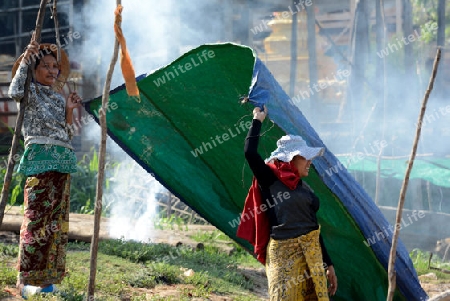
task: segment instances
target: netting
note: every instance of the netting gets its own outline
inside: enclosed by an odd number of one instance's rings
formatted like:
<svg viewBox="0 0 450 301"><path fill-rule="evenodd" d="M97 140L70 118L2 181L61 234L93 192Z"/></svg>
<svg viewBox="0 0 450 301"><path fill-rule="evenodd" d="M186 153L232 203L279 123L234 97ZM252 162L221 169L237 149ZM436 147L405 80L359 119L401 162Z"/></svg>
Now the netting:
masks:
<svg viewBox="0 0 450 301"><path fill-rule="evenodd" d="M446 187L450 187L450 160L446 158L419 157L414 160L413 168L411 172L410 179L420 179L425 180L437 186ZM408 158L388 159L381 159L380 170L380 176L386 178L392 178L400 180L403 180L408 162ZM340 156L340 160L346 166L348 170L374 173L378 173L377 158L375 157L366 157L359 160L349 156Z"/></svg>

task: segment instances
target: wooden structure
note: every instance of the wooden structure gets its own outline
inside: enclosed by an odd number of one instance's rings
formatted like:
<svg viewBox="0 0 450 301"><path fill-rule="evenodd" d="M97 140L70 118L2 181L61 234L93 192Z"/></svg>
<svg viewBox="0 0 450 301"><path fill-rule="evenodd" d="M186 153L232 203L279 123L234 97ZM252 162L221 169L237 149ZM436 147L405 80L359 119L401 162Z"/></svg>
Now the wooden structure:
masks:
<svg viewBox="0 0 450 301"><path fill-rule="evenodd" d="M0 44L1 51L0 55L8 55L14 58L19 56L23 52L23 48L30 40L31 36L31 32L34 28L34 23L35 15L39 7L39 2L32 0L20 0L16 1L2 1L0 5L0 23L1 27ZM74 10L76 6L82 4L84 0L61 0L58 4L58 8L60 24L59 29L63 38L73 28ZM52 42L55 38L53 20L47 17L44 21L42 33L42 42ZM0 70L10 70L8 65L0 66ZM48 7L46 12L47 16L52 15ZM64 45L64 40L61 40L61 44Z"/></svg>
<svg viewBox="0 0 450 301"><path fill-rule="evenodd" d="M178 198L174 195L168 191L164 193L164 194L157 202L158 208L157 213L158 211L161 217L165 217L169 219L173 216L187 224L199 224L204 225L209 224L205 219L200 216L188 206L184 203Z"/></svg>
<svg viewBox="0 0 450 301"><path fill-rule="evenodd" d="M230 3L223 0L215 0L208 4L208 8L223 7L228 8L218 12L214 11L206 20L213 17L223 23L216 27L220 32L208 33L212 42L221 41L231 41L248 45L256 49L285 91L293 91L291 96L295 102L301 102L302 110L308 114L310 109L318 109L311 118L313 125L323 134L339 127L343 136L349 131L349 123L344 111L345 106L349 104L346 84L349 79L351 55L349 48L355 21L356 0L340 0L333 2L322 0L312 1L314 14L318 24L315 33L317 57L316 61L317 79L317 90L310 90L309 83L310 72L307 40L308 36L306 10L308 1L300 1L295 6L291 0L286 0L276 3L266 0L255 0L251 1L233 0L231 5L224 5ZM0 40L1 50L0 55L9 55L10 59L3 62L0 57L0 71L9 72L14 58L18 56L28 41L30 27L25 18L37 9L31 0L21 0L12 4L8 3L0 4L0 25L5 25ZM384 5L385 21L389 34L403 35L404 0L385 0ZM64 0L59 3L61 16L61 33L62 39L72 31L75 13L88 3L83 0ZM291 84L289 76L292 64L291 51L291 26L293 16L297 17L297 48L295 76L291 75L295 80L295 84ZM83 93L84 98L97 97L100 93L95 83L99 82L97 78L86 77L81 91L81 83L77 84L79 94ZM176 34L170 42L171 56L176 58L184 47L179 28L171 28L170 34ZM372 29L376 21L375 4L368 0L365 10L369 17L368 24ZM181 26L189 17L182 11L174 12L174 27ZM43 41L53 39L51 26L47 26L43 31ZM11 114L7 117L13 122L14 114L5 111L0 102L0 114ZM0 136L7 140L7 134L3 135L8 130L0 128ZM320 105L315 107L309 99L311 95ZM430 57L434 56L434 49L430 49ZM270 14L275 17L268 23ZM80 69L78 76L82 77ZM374 40L372 35L369 40Z"/></svg>

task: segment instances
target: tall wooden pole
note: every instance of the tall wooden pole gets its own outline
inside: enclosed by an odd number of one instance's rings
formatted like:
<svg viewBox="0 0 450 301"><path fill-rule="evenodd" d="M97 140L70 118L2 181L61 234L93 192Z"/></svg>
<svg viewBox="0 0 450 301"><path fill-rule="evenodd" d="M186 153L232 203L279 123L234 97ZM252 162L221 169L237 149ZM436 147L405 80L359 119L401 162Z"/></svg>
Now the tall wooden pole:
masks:
<svg viewBox="0 0 450 301"><path fill-rule="evenodd" d="M437 37L437 46L442 48L445 49L445 26L446 20L445 22L446 16L445 17L446 5L446 0L439 0L438 2L438 6L437 11L438 17L437 24L438 22ZM444 77L439 77L436 84L437 86L437 96L442 98L446 97L445 92L445 88L447 84L444 79ZM441 59L444 61L445 52L444 52Z"/></svg>
<svg viewBox="0 0 450 301"><path fill-rule="evenodd" d="M369 48L369 26L367 10L368 8L368 0L357 0L356 3L353 30L351 38L352 43L351 45L352 67L349 79L349 89L348 87L349 94L352 124L352 134L356 137L356 131L360 128L364 121L361 113L363 110L363 104L365 99L364 86L362 80L365 76L367 59L367 55Z"/></svg>
<svg viewBox="0 0 450 301"><path fill-rule="evenodd" d="M55 39L57 47L57 61L59 65L61 61L61 45L60 41L59 24L57 12L57 0L53 0L52 14L53 20L54 18L55 32Z"/></svg>
<svg viewBox="0 0 450 301"><path fill-rule="evenodd" d="M406 38L413 34L413 16L411 0L403 0L403 22L402 26L403 36ZM410 77L408 83L412 80L416 81L416 78L414 76L416 73L414 51L413 47L413 43L409 43L404 46L405 55L404 58L405 73ZM411 90L410 87L406 90ZM409 104L404 104L407 105Z"/></svg>
<svg viewBox="0 0 450 301"><path fill-rule="evenodd" d="M446 1L444 0L439 0L438 5L437 13L438 15L438 19L437 42L437 46L440 47L444 47L445 45L445 17Z"/></svg>
<svg viewBox="0 0 450 301"><path fill-rule="evenodd" d="M409 177L411 172L416 154L418 143L420 138L423 119L424 117L429 96L433 88L441 56L441 49L438 48L434 62L433 69L428 87L423 98L421 109L418 120L414 142L403 182L401 188L399 200L396 217L396 225L401 224L403 207L404 205L405 197L409 181ZM394 227L394 231L390 253L388 268L388 276L389 284L387 301L393 300L396 286L396 274L395 269L396 251L398 239L400 233L398 227Z"/></svg>
<svg viewBox="0 0 450 301"><path fill-rule="evenodd" d="M375 103L382 103L378 107L379 115L378 113L378 118L382 120L382 139L385 140L386 124L386 104L387 96L386 57L380 58L377 54L376 63L377 90L376 92L380 99ZM386 29L384 9L384 0L376 0L376 42L377 52L380 53L385 48L386 34ZM381 184L381 159L383 148L381 148L377 159L376 185L375 190L375 204L379 204Z"/></svg>
<svg viewBox="0 0 450 301"><path fill-rule="evenodd" d="M385 46L385 30L384 9L384 5L383 0L376 0L376 49L379 54ZM377 96L384 95L384 80L379 80L384 78L384 57L382 58L377 55L375 58L376 60L376 76L377 80L376 83L377 88L376 92ZM383 106L378 106L379 110Z"/></svg>
<svg viewBox="0 0 450 301"><path fill-rule="evenodd" d="M310 120L314 120L317 119L316 113L316 109L318 105L319 96L317 90L318 77L317 70L317 64L316 41L316 29L315 6L314 1L312 1L313 5L306 5L307 21L307 38L308 52L309 80L311 91L314 91L310 95L310 99L311 103L310 108Z"/></svg>
<svg viewBox="0 0 450 301"><path fill-rule="evenodd" d="M94 300L95 283L97 267L97 261L99 236L102 206L103 187L106 149L107 129L106 114L106 110L102 109L99 118L101 129L101 140L99 152L98 179L96 189L96 197L94 217L94 231L91 243L90 254L90 275L89 279L87 300ZM110 87L115 65L118 59L119 43L117 37L115 40L113 54L107 74L102 97L102 108L107 108L108 104ZM116 11L116 17L115 21L116 25L120 26L121 18ZM116 0L117 7L121 4L121 0Z"/></svg>
<svg viewBox="0 0 450 301"><path fill-rule="evenodd" d="M14 131L11 148L8 159L8 164L0 199L0 227L1 227L8 198L9 194L9 190L12 178L12 175L15 163L15 158L20 139L20 135L22 127L25 109L28 102L29 93L29 89L34 68L35 64L35 60L31 60L31 64L28 70L27 77L24 88L24 96L20 103L19 110ZM45 0L41 0L40 6L37 17L35 31L35 39L39 44L41 39L41 34L47 1ZM20 19L19 22L23 22Z"/></svg>
<svg viewBox="0 0 450 301"><path fill-rule="evenodd" d="M417 95L419 91L418 80L416 64L416 56L414 53L414 43L405 43L404 48L404 61L403 63L405 72L405 76L402 77L401 87L403 88L400 93L402 93L404 101L401 105L408 107L414 104L410 101ZM403 19L402 28L402 39L406 39L412 35L413 35L413 14L411 0L402 0L402 14L403 12L402 21Z"/></svg>
<svg viewBox="0 0 450 301"><path fill-rule="evenodd" d="M297 42L298 44L297 37L297 26L298 22L297 13L293 13L295 14L292 14L291 35L291 54L290 75L290 87L289 91L290 97L294 97L295 93L296 80L297 66ZM292 0L293 7L294 6L296 5L295 1L297 0Z"/></svg>

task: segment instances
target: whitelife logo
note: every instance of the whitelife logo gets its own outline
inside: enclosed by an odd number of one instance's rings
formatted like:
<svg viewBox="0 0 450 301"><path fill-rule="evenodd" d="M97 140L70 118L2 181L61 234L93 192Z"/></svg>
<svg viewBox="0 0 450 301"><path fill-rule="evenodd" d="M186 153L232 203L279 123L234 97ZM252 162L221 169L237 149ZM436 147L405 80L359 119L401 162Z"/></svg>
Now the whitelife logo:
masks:
<svg viewBox="0 0 450 301"><path fill-rule="evenodd" d="M228 132L222 134L221 136L217 135L214 138L210 136L211 142L204 142L198 147L194 149L196 150L191 151L191 153L194 157L198 157L198 156L203 154L217 146L222 144L226 141L227 141L231 138L237 137L240 134L245 132L249 129L251 125L251 121L241 121L238 126L235 127L234 131L230 128L229 127Z"/></svg>
<svg viewBox="0 0 450 301"><path fill-rule="evenodd" d="M379 52L377 52L377 55L381 58L387 57L387 56L396 51L397 51L410 43L417 41L421 41L422 37L418 32L417 30L414 30L414 34L411 34L407 37L402 37L400 41L397 37L396 39L398 43L388 43L388 46L383 49ZM436 22L431 24L429 23L425 25L425 27L422 33L434 32L437 30L437 26Z"/></svg>
<svg viewBox="0 0 450 301"><path fill-rule="evenodd" d="M389 236L388 229L393 236L394 230L394 229L392 225L390 225L387 230L385 226L382 231L377 232L366 240L364 243L367 247L369 247L379 241L387 239ZM420 219L424 217L425 217L425 213L422 211L413 210L412 215L407 214L407 218L409 222L408 224L407 220L406 222L404 217L402 217L401 222L396 224L395 227L399 230L410 225L414 222L417 222L419 217ZM414 221L410 218L413 217Z"/></svg>
<svg viewBox="0 0 450 301"><path fill-rule="evenodd" d="M348 164L354 164L362 160L367 156L368 156L379 153L388 145L387 141L383 140L379 141L380 140L375 140L373 144L369 144L372 153L369 153L365 146L364 149L364 154L363 152L359 152L355 155L357 156L352 156L349 161ZM325 170L326 174L331 177L333 175L338 173L339 171L344 169L344 165L339 161L337 164Z"/></svg>
<svg viewBox="0 0 450 301"><path fill-rule="evenodd" d="M192 57L190 61L183 64L179 64L176 66L172 66L172 71L169 70L165 71L163 76L159 77L152 82L158 87L165 84L171 80L185 73L215 57L214 51L210 50L203 50L201 54L199 52L196 57Z"/></svg>
<svg viewBox="0 0 450 301"><path fill-rule="evenodd" d="M267 200L267 204L263 203L257 208L254 211L250 209L246 212L243 212L240 217L236 218L231 221L229 221L229 225L233 228L239 226L240 222L244 222L250 220L250 218L249 213L253 219L255 215L258 215L266 211L267 209L272 208L278 205L278 203L282 203L283 201L288 199L291 197L289 192L278 192L277 196L272 195L273 204L269 201L271 200Z"/></svg>

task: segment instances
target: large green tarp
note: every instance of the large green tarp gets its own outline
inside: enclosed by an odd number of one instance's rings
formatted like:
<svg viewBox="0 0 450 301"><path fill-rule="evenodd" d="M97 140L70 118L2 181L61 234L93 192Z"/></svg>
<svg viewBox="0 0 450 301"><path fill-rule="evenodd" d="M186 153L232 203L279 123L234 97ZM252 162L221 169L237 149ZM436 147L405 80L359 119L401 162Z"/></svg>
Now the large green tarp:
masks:
<svg viewBox="0 0 450 301"><path fill-rule="evenodd" d="M151 74L138 82L141 97L140 102L128 97L123 86L111 92L109 108L104 110L107 114L108 133L129 155L148 171L155 175L158 181L207 220L251 252L253 248L246 242L236 237L236 231L246 194L251 183L252 174L245 161L243 150L244 141L252 116L253 103L240 104L240 97L248 95L254 77L256 57L251 49L230 44L202 45L185 54L167 66ZM324 183L323 173L314 167L306 180L321 200L319 219L325 242L334 263L339 282L339 289L333 300L385 300L388 284L385 262L381 262L380 258L386 258L386 251L364 245L365 237L361 230L366 220L369 225L380 218L378 211L362 212L358 224L349 212L350 208L337 197L330 186ZM402 293L397 289L395 300L420 300L425 294L421 291L412 264L404 251L397 261L402 264L397 276L397 283L403 287ZM262 156L266 157L276 146L276 140L285 133L279 125L281 121L274 123L267 121L264 125L259 149ZM86 103L86 109L96 117L101 106L101 97ZM271 111L276 121L276 103L271 103ZM404 286L408 281L412 284L410 293ZM264 93L271 94L268 86Z"/></svg>

